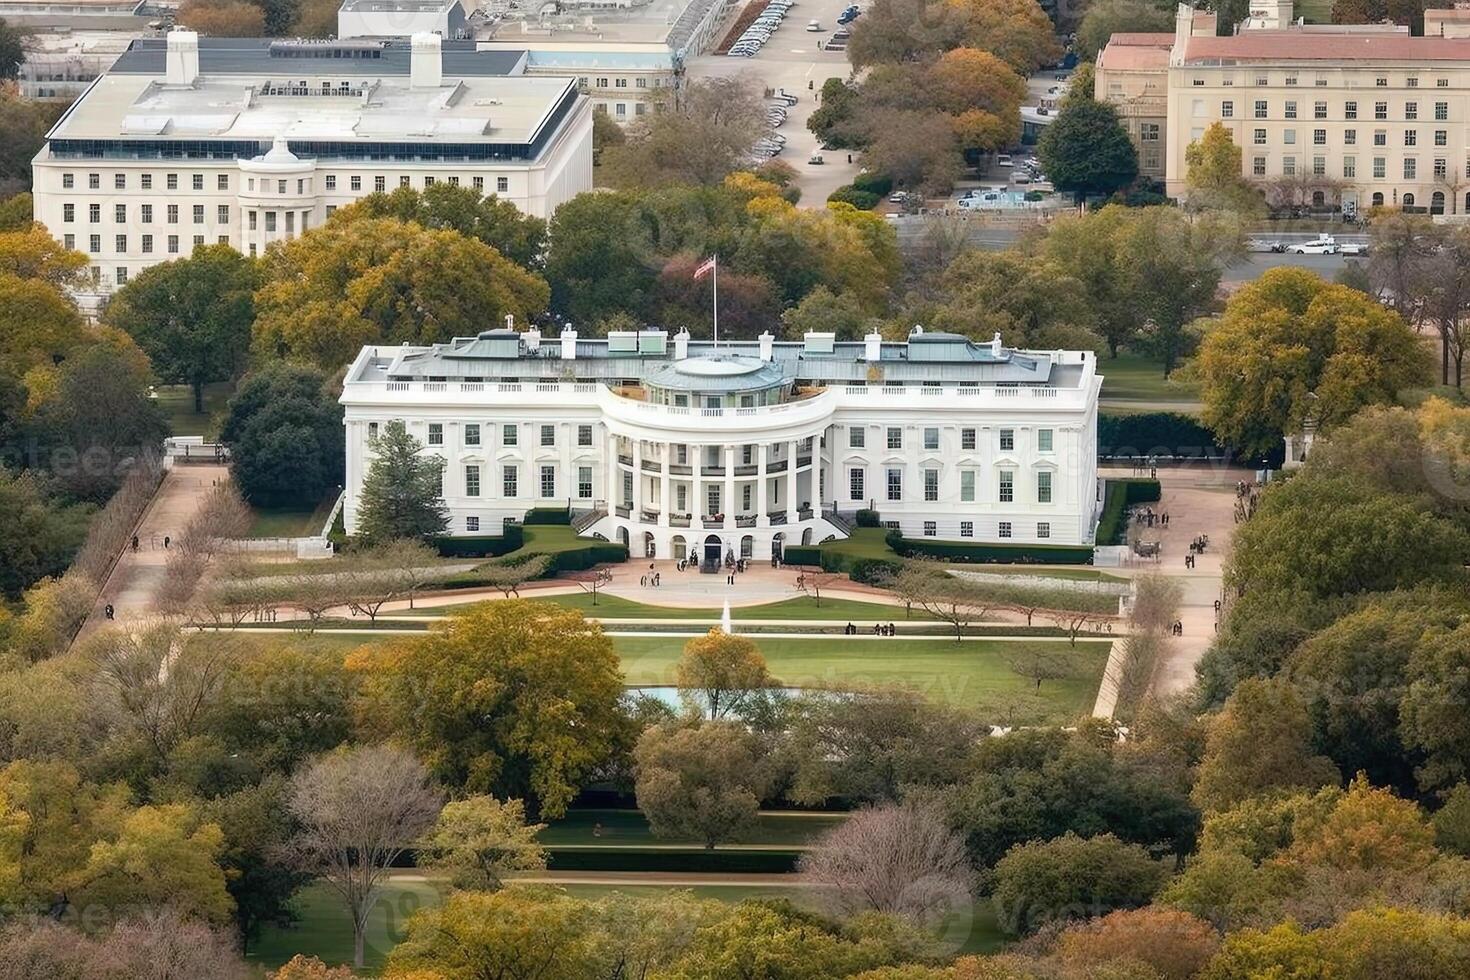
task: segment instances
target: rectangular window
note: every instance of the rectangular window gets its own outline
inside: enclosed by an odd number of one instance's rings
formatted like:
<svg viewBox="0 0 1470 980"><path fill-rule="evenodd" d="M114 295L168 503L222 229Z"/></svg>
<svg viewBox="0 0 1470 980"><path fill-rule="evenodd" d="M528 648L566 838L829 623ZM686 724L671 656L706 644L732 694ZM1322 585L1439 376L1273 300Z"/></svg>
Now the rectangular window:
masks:
<svg viewBox="0 0 1470 980"><path fill-rule="evenodd" d="M467 423L464 427L464 444L468 446L477 446L481 445L481 428L479 423Z"/></svg>
<svg viewBox="0 0 1470 980"><path fill-rule="evenodd" d="M1380 157L1373 157L1373 177L1381 179L1386 176L1386 158Z"/></svg>
<svg viewBox="0 0 1470 980"><path fill-rule="evenodd" d="M1293 119L1297 118L1297 103L1293 100L1289 100L1285 102L1284 118L1289 119Z"/></svg>
<svg viewBox="0 0 1470 980"><path fill-rule="evenodd" d="M251 232L257 230L258 220L258 212L254 210L248 211L248 228Z"/></svg>
<svg viewBox="0 0 1470 980"><path fill-rule="evenodd" d="M88 213L89 223L100 223L101 208L100 204L88 204Z"/></svg>
<svg viewBox="0 0 1470 980"><path fill-rule="evenodd" d="M924 429L924 449L929 450L937 450L939 447L939 429L936 427L929 427Z"/></svg>
<svg viewBox="0 0 1470 980"><path fill-rule="evenodd" d="M1012 523L1007 521L1003 521L998 523L998 538L1007 539L1012 537Z"/></svg>
<svg viewBox="0 0 1470 980"><path fill-rule="evenodd" d="M1375 130L1373 137L1373 145L1378 146L1386 146L1387 138L1387 130Z"/></svg>
<svg viewBox="0 0 1470 980"><path fill-rule="evenodd" d="M1404 159L1403 164L1403 175L1404 179L1416 179L1417 175L1417 158L1409 157Z"/></svg>
<svg viewBox="0 0 1470 980"><path fill-rule="evenodd" d="M1296 158L1293 156L1287 156L1283 158L1282 174L1286 176L1294 176L1296 173Z"/></svg>
<svg viewBox="0 0 1470 980"><path fill-rule="evenodd" d="M1296 141L1296 129L1287 129L1283 131L1283 140L1286 145L1295 145Z"/></svg>
<svg viewBox="0 0 1470 980"><path fill-rule="evenodd" d="M1345 118L1349 120L1353 120L1357 119L1357 101L1349 101L1345 103Z"/></svg>
<svg viewBox="0 0 1470 980"><path fill-rule="evenodd" d="M1378 120L1385 120L1388 118L1387 113L1387 102L1376 102L1374 109L1374 118Z"/></svg>
<svg viewBox="0 0 1470 980"><path fill-rule="evenodd" d="M169 254L177 254L179 251L179 235L169 235L167 242L167 250Z"/></svg>
<svg viewBox="0 0 1470 980"><path fill-rule="evenodd" d="M399 178L399 187L411 187L411 177L408 175L401 175Z"/></svg>
<svg viewBox="0 0 1470 980"><path fill-rule="evenodd" d="M166 174L166 190L178 190L178 175L175 173Z"/></svg>
<svg viewBox="0 0 1470 980"><path fill-rule="evenodd" d="M1346 129L1344 132L1344 145L1351 146L1356 144L1356 129Z"/></svg>
<svg viewBox="0 0 1470 980"><path fill-rule="evenodd" d="M374 178L374 191L377 193L382 193L386 191L386 177L383 175L376 175Z"/></svg>
<svg viewBox="0 0 1470 980"><path fill-rule="evenodd" d="M972 450L976 449L976 428L961 428L961 448L964 450Z"/></svg>
<svg viewBox="0 0 1470 980"><path fill-rule="evenodd" d="M442 446L444 443L444 428L442 423L429 423L427 444L431 446Z"/></svg>
<svg viewBox="0 0 1470 980"><path fill-rule="evenodd" d="M551 447L555 446L555 426L552 424L544 424L540 426L540 446L545 447Z"/></svg>
<svg viewBox="0 0 1470 980"><path fill-rule="evenodd" d="M126 206L123 204L116 204L114 207L114 219L115 223L126 223Z"/></svg>
<svg viewBox="0 0 1470 980"><path fill-rule="evenodd" d="M969 538L973 537L973 522L969 521L962 521L960 524L960 536L963 538Z"/></svg>
<svg viewBox="0 0 1470 980"><path fill-rule="evenodd" d="M193 190L200 191L204 190L204 179L203 174L195 174L191 175L191 185Z"/></svg>
<svg viewBox="0 0 1470 980"><path fill-rule="evenodd" d="M891 450L898 450L902 448L902 431L900 427L887 427L887 448Z"/></svg>
<svg viewBox="0 0 1470 980"><path fill-rule="evenodd" d="M89 237L89 252L95 254L101 252L101 236L98 234L91 234Z"/></svg>
<svg viewBox="0 0 1470 980"><path fill-rule="evenodd" d="M219 174L217 177L217 190L225 191L229 189L229 178L227 174Z"/></svg>
<svg viewBox="0 0 1470 980"><path fill-rule="evenodd" d="M926 537L933 537L937 536L937 523L932 521L925 521L923 524L923 535Z"/></svg>
<svg viewBox="0 0 1470 980"><path fill-rule="evenodd" d="M556 470L554 466L545 465L540 468L540 494L542 498L551 498L556 496Z"/></svg>
<svg viewBox="0 0 1470 980"><path fill-rule="evenodd" d="M150 254L153 250L153 236L150 234L145 234L141 236L141 251L145 254Z"/></svg>
<svg viewBox="0 0 1470 980"><path fill-rule="evenodd" d="M1315 129L1313 132L1313 144L1319 146L1326 145L1327 141L1326 129Z"/></svg>
<svg viewBox="0 0 1470 980"><path fill-rule="evenodd" d="M483 191L484 183L484 178L481 176L474 176L472 179L472 187L476 190Z"/></svg>
<svg viewBox="0 0 1470 980"><path fill-rule="evenodd" d="M221 224L228 224L230 220L230 210L228 205L221 204L217 206L217 222Z"/></svg>
<svg viewBox="0 0 1470 980"><path fill-rule="evenodd" d="M889 468L886 472L886 485L887 499L891 501L902 501L903 470L899 468Z"/></svg>
<svg viewBox="0 0 1470 980"><path fill-rule="evenodd" d="M1312 162L1312 172L1314 176L1325 176L1326 170L1326 158L1321 156L1314 156Z"/></svg>
<svg viewBox="0 0 1470 980"><path fill-rule="evenodd" d="M851 427L849 430L849 448L865 448L865 429L858 427Z"/></svg>
<svg viewBox="0 0 1470 980"><path fill-rule="evenodd" d="M68 233L63 236L63 241L64 247L68 250L75 250L75 235Z"/></svg>
<svg viewBox="0 0 1470 980"><path fill-rule="evenodd" d="M851 501L861 501L865 499L865 489L864 485L865 471L860 468L851 468L849 472L849 495Z"/></svg>
<svg viewBox="0 0 1470 980"><path fill-rule="evenodd" d="M999 491L998 498L1001 503L1010 503L1014 502L1014 472L1006 469L999 471Z"/></svg>
<svg viewBox="0 0 1470 980"><path fill-rule="evenodd" d="M265 219L265 231L272 232L276 231L277 225L277 216L275 211L266 211L264 215Z"/></svg>
<svg viewBox="0 0 1470 980"><path fill-rule="evenodd" d="M1256 128L1253 132L1253 145L1265 145L1267 141L1267 130L1263 128Z"/></svg>
<svg viewBox="0 0 1470 980"><path fill-rule="evenodd" d="M518 495L518 467L513 465L504 465L502 472L502 497L513 498Z"/></svg>
<svg viewBox="0 0 1470 980"><path fill-rule="evenodd" d="M63 205L63 223L73 223L75 219L75 205L71 203L67 203Z"/></svg>
<svg viewBox="0 0 1470 980"><path fill-rule="evenodd" d="M502 177L504 176L496 178L496 189L498 193L505 193L509 191L509 182L508 177Z"/></svg>
<svg viewBox="0 0 1470 980"><path fill-rule="evenodd" d="M1437 121L1446 121L1448 118L1448 102L1436 102L1434 106L1434 119Z"/></svg>
<svg viewBox="0 0 1470 980"><path fill-rule="evenodd" d="M1036 537L1039 539L1049 539L1050 535L1050 526L1049 522L1039 522L1036 526Z"/></svg>
<svg viewBox="0 0 1470 980"><path fill-rule="evenodd" d="M70 173L64 173L62 176L62 185L64 189L70 189L74 188L74 174Z"/></svg>
<svg viewBox="0 0 1470 980"><path fill-rule="evenodd" d="M924 469L924 500L930 502L936 502L939 497L939 471L936 469Z"/></svg>
<svg viewBox="0 0 1470 980"><path fill-rule="evenodd" d="M1447 146L1447 130L1434 130L1434 145L1441 147Z"/></svg>
<svg viewBox="0 0 1470 980"><path fill-rule="evenodd" d="M1255 118L1260 119L1268 118L1268 103L1264 100L1257 100L1254 105L1254 114Z"/></svg>
<svg viewBox="0 0 1470 980"><path fill-rule="evenodd" d="M1053 452L1054 430L1050 429L1039 429L1037 433L1037 448L1038 452L1047 453Z"/></svg>
<svg viewBox="0 0 1470 980"><path fill-rule="evenodd" d="M502 442L503 446L510 447L518 445L518 426L515 424L504 424L502 434Z"/></svg>
<svg viewBox="0 0 1470 980"><path fill-rule="evenodd" d="M465 495L469 497L479 497L481 492L480 475L480 466L471 464L465 466Z"/></svg>
<svg viewBox="0 0 1470 980"><path fill-rule="evenodd" d="M470 532L478 532L480 529L480 520L478 516L466 516L466 530Z"/></svg>
<svg viewBox="0 0 1470 980"><path fill-rule="evenodd" d="M593 443L593 427L589 424L580 424L577 428L577 445L580 447L590 447Z"/></svg>
<svg viewBox="0 0 1470 980"><path fill-rule="evenodd" d="M1442 180L1446 178L1447 174L1447 161L1443 158L1435 158L1433 165L1433 172L1435 179Z"/></svg>
<svg viewBox="0 0 1470 980"><path fill-rule="evenodd" d="M121 286L126 284L128 280L128 271L126 266L120 266L115 268L115 278L117 285Z"/></svg>
<svg viewBox="0 0 1470 980"><path fill-rule="evenodd" d="M115 251L119 253L125 253L127 250L127 235L115 235Z"/></svg>
<svg viewBox="0 0 1470 980"><path fill-rule="evenodd" d="M349 184L350 190L355 191L361 191L361 175L353 175L350 177Z"/></svg>
<svg viewBox="0 0 1470 980"><path fill-rule="evenodd" d="M1004 428L999 431L999 450L1002 452L1010 452L1014 451L1014 429Z"/></svg>
<svg viewBox="0 0 1470 980"><path fill-rule="evenodd" d="M1052 473L1049 471L1041 471L1037 473L1037 502L1045 504L1052 502Z"/></svg>
<svg viewBox="0 0 1470 980"><path fill-rule="evenodd" d="M100 189L100 174L94 173L88 173L88 185L89 189Z"/></svg>
<svg viewBox="0 0 1470 980"><path fill-rule="evenodd" d="M1347 156L1343 158L1343 175L1344 179L1355 179L1356 173L1355 158L1351 156Z"/></svg>
<svg viewBox="0 0 1470 980"><path fill-rule="evenodd" d="M1267 168L1267 157L1257 156L1253 158L1253 165L1252 172L1254 176L1265 176Z"/></svg>
<svg viewBox="0 0 1470 980"><path fill-rule="evenodd" d="M1417 134L1415 130L1406 130L1404 133L1404 146L1413 146L1417 145Z"/></svg>
<svg viewBox="0 0 1470 980"><path fill-rule="evenodd" d="M1314 118L1321 120L1327 119L1327 103L1324 101L1318 101L1314 103Z"/></svg>
<svg viewBox="0 0 1470 980"><path fill-rule="evenodd" d="M1222 101L1220 105L1220 114L1221 118L1233 118L1233 101Z"/></svg>
<svg viewBox="0 0 1470 980"><path fill-rule="evenodd" d="M140 207L140 219L142 223L153 223L153 204L142 204Z"/></svg>
<svg viewBox="0 0 1470 980"><path fill-rule="evenodd" d="M578 484L577 495L579 499L591 499L593 495L593 470L591 466L580 466L578 469Z"/></svg>
<svg viewBox="0 0 1470 980"><path fill-rule="evenodd" d="M1417 120L1418 116L1417 109L1417 102L1405 102L1404 117L1407 120Z"/></svg>
<svg viewBox="0 0 1470 980"><path fill-rule="evenodd" d="M114 176L114 187L119 190L126 189L126 175L123 173L116 173Z"/></svg>

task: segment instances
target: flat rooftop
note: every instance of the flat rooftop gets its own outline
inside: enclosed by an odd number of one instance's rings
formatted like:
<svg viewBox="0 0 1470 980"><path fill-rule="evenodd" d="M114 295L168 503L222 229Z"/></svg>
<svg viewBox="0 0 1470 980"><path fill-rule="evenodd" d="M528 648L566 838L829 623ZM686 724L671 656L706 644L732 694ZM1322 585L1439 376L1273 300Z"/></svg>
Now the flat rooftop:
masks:
<svg viewBox="0 0 1470 980"><path fill-rule="evenodd" d="M694 27L719 0L654 0L627 8L582 10L569 5L559 13L543 19L533 15L493 21L488 27L479 28L479 39L498 42L516 42L542 39L563 42L662 42L675 50L684 47Z"/></svg>
<svg viewBox="0 0 1470 980"><path fill-rule="evenodd" d="M210 139L269 142L280 134L298 142L375 142L531 144L537 139L576 84L573 79L548 77L488 77L448 78L437 88L412 88L405 77L359 78L343 91L341 73L317 76L305 71L288 71L289 63L276 75L202 75L193 86L169 86L153 75L114 73L103 76L51 131L49 140ZM325 84L332 94L320 94Z"/></svg>
<svg viewBox="0 0 1470 980"><path fill-rule="evenodd" d="M312 76L409 75L412 48L408 39L293 40L289 39L199 37L199 70L203 75ZM441 41L443 73L445 77L482 77L520 74L525 58L524 51L507 49L478 50L473 41ZM164 75L165 68L166 38L136 39L111 70L116 74Z"/></svg>
<svg viewBox="0 0 1470 980"><path fill-rule="evenodd" d="M1185 64L1217 66L1238 63L1272 62L1285 64L1315 62L1339 63L1357 68L1365 64L1418 67L1418 63L1443 63L1470 62L1470 38L1420 37L1397 33L1324 33L1287 29L1248 31L1232 36L1194 36L1186 39Z"/></svg>
<svg viewBox="0 0 1470 980"><path fill-rule="evenodd" d="M356 12L409 12L418 13L447 11L457 4L460 0L343 0L338 10Z"/></svg>

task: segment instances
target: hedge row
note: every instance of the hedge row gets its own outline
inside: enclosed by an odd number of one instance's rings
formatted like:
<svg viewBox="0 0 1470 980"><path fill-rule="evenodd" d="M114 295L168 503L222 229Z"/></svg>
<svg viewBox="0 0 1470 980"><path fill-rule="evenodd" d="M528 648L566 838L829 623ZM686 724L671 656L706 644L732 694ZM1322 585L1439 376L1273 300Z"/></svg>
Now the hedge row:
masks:
<svg viewBox="0 0 1470 980"><path fill-rule="evenodd" d="M502 534L498 536L448 536L438 539L436 543L441 557L496 557L516 550L522 547L524 541L522 525L517 524L504 525Z"/></svg>
<svg viewBox="0 0 1470 980"><path fill-rule="evenodd" d="M816 566L821 564L822 556L822 551L819 546L809 545L788 545L782 549L782 564L804 566Z"/></svg>
<svg viewBox="0 0 1470 980"><path fill-rule="evenodd" d="M559 871L682 872L783 874L795 871L800 851L769 849L708 850L703 848L677 849L641 849L621 848L548 849L548 870Z"/></svg>
<svg viewBox="0 0 1470 980"><path fill-rule="evenodd" d="M1100 456L1150 456L1192 458L1216 458L1230 455L1229 451L1217 445L1213 434L1194 417L1176 412L1147 412L1135 414L1117 414L1101 413L1098 418L1097 435Z"/></svg>
<svg viewBox="0 0 1470 980"><path fill-rule="evenodd" d="M895 530L889 532L885 539L889 547L902 557L932 557L960 563L987 563L1020 564L1032 563L1090 565L1093 559L1093 548L1089 546L1022 544L977 543L928 539L908 539Z"/></svg>
<svg viewBox="0 0 1470 980"><path fill-rule="evenodd" d="M527 525L569 525L571 521L570 507L534 507L527 511L523 523Z"/></svg>

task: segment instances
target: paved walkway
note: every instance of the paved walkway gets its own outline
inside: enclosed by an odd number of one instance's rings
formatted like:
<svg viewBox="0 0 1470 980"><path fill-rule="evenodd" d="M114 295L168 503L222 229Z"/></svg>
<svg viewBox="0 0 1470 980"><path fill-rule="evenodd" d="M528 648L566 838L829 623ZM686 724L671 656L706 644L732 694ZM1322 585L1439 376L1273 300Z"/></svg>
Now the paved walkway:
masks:
<svg viewBox="0 0 1470 980"><path fill-rule="evenodd" d="M116 621L123 622L148 620L156 614L156 595L163 578L168 553L164 546L165 537L176 538L196 512L201 502L212 490L216 482L228 479L228 467L209 464L191 464L170 469L138 523L139 551L126 549L107 580L91 615L78 636L83 636L105 623L104 609L107 604L113 604Z"/></svg>

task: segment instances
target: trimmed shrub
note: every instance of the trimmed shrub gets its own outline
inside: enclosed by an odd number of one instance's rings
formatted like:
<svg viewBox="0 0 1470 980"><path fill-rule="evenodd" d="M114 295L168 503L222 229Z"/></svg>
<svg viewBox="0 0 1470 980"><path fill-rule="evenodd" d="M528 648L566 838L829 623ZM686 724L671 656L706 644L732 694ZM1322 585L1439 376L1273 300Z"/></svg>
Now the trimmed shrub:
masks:
<svg viewBox="0 0 1470 980"><path fill-rule="evenodd" d="M851 562L847 569L848 577L855 582L881 587L901 570L903 563L894 560L863 558Z"/></svg>
<svg viewBox="0 0 1470 980"><path fill-rule="evenodd" d="M598 564L624 562L629 559L629 550L627 546L615 543L594 541L583 547L556 552L549 555L551 562L547 574L585 570Z"/></svg>
<svg viewBox="0 0 1470 980"><path fill-rule="evenodd" d="M1090 565L1093 560L1093 548L1089 546L981 543L905 538L895 529L885 538L890 548L903 557L931 557L959 563L1046 564Z"/></svg>
<svg viewBox="0 0 1470 980"><path fill-rule="evenodd" d="M1228 451L1218 446L1212 433L1195 418L1178 412L1148 412L1122 415L1103 413L1099 415L1097 431L1099 454L1103 456L1164 456L1188 458L1209 458L1229 455Z"/></svg>
<svg viewBox="0 0 1470 980"><path fill-rule="evenodd" d="M855 189L872 193L881 197L890 194L893 189L893 179L887 175L875 172L859 173L849 186Z"/></svg>
<svg viewBox="0 0 1470 980"><path fill-rule="evenodd" d="M859 190L850 185L844 185L831 193L827 199L828 203L838 202L851 204L860 210L871 210L882 200L882 196L874 192Z"/></svg>
<svg viewBox="0 0 1470 980"><path fill-rule="evenodd" d="M536 507L528 510L522 522L527 525L570 525L571 517L569 507Z"/></svg>
<svg viewBox="0 0 1470 980"><path fill-rule="evenodd" d="M868 528L876 528L881 526L880 516L878 510L866 509L861 509L856 512L856 526Z"/></svg>
<svg viewBox="0 0 1470 980"><path fill-rule="evenodd" d="M821 564L823 555L820 548L816 546L796 545L791 545L784 548L782 554L782 560L784 564L805 566L816 566Z"/></svg>
<svg viewBox="0 0 1470 980"><path fill-rule="evenodd" d="M504 525L502 536L449 536L441 537L435 542L441 557L495 557L520 549L523 544L523 530L520 524Z"/></svg>
<svg viewBox="0 0 1470 980"><path fill-rule="evenodd" d="M690 872L787 874L795 871L800 852L790 850L743 848L736 850L694 848L649 849L616 847L607 849L593 848L570 850L548 849L548 869L555 871Z"/></svg>

